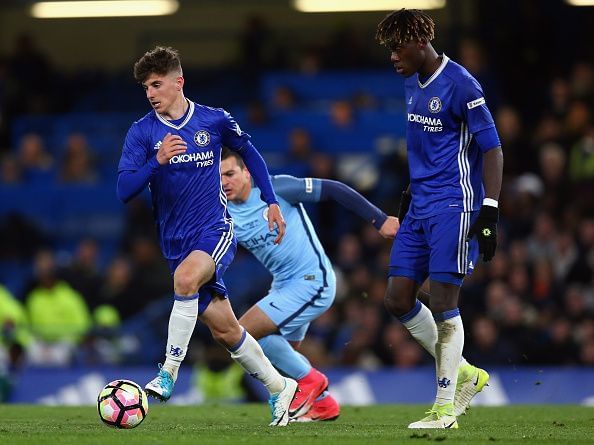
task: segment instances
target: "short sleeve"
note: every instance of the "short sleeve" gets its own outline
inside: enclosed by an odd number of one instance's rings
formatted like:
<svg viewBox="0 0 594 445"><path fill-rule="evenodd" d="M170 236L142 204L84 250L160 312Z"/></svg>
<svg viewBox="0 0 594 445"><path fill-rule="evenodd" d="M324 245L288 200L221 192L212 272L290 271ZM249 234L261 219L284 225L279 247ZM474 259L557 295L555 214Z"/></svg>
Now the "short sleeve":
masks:
<svg viewBox="0 0 594 445"><path fill-rule="evenodd" d="M118 173L125 171L136 171L145 165L147 161L147 152L145 139L140 131L138 123L134 123L129 130L126 136L124 143L120 160L118 167Z"/></svg>
<svg viewBox="0 0 594 445"><path fill-rule="evenodd" d="M242 131L239 125L229 113L223 110L223 116L220 123L221 127L221 136L223 145L235 151L240 150L250 139L250 135Z"/></svg>

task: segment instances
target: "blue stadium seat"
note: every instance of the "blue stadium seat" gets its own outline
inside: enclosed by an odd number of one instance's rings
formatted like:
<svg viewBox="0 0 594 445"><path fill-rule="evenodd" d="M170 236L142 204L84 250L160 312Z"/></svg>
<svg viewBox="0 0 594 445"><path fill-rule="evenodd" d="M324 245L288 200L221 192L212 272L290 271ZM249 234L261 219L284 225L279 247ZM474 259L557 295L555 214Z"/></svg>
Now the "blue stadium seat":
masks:
<svg viewBox="0 0 594 445"><path fill-rule="evenodd" d="M383 100L387 98L403 98L403 79L390 70L382 70L380 71L350 71L324 72L313 75L297 74L290 72L279 72L266 75L262 82L262 92L265 102L271 103L276 89L280 87L288 87L293 91L299 101L334 100L347 99L361 93L369 94L378 99Z"/></svg>

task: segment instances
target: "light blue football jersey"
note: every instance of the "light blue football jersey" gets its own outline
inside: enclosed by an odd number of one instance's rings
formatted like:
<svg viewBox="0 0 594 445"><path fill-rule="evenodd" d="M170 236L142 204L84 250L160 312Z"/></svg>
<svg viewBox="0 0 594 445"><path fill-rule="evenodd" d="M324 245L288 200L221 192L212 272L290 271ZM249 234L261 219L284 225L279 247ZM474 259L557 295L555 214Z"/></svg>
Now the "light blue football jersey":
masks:
<svg viewBox="0 0 594 445"><path fill-rule="evenodd" d="M413 197L409 211L410 216L419 219L450 211L461 212L475 211L480 209L484 195L482 180L483 152L472 136L478 132L494 126L494 122L485 100L481 86L465 68L443 55L442 64L430 78L421 83L418 74L411 76L405 80L405 96L407 115L407 147L411 192ZM495 147L483 147L487 150Z"/></svg>
<svg viewBox="0 0 594 445"><path fill-rule="evenodd" d="M150 158L154 157L167 133L178 135L188 144L186 153L172 157L168 164L161 166L149 183L152 199L153 210L162 251L167 260L176 260L185 255L193 248L193 244L205 228L215 227L228 233L229 237L233 236L232 222L227 210L227 199L222 187L220 172L221 148L223 144L234 150L239 150L249 141L250 136L242 131L233 118L223 109L209 107L188 101L189 107L186 115L178 121L168 121L153 110L131 126L125 140L117 173L124 171L136 171L146 164Z"/></svg>
<svg viewBox="0 0 594 445"><path fill-rule="evenodd" d="M273 277L273 287L288 280L304 279L318 281L327 287L328 276L333 273L331 264L319 240L311 222L301 202L315 202L319 200L320 192L319 180L309 178L301 179L284 176L271 177L287 227L284 238L279 245L273 244L278 232L269 232L267 217L268 207L260 198L260 189L253 187L247 200L240 204L229 202L228 209L233 218L238 243L248 250L269 270Z"/></svg>

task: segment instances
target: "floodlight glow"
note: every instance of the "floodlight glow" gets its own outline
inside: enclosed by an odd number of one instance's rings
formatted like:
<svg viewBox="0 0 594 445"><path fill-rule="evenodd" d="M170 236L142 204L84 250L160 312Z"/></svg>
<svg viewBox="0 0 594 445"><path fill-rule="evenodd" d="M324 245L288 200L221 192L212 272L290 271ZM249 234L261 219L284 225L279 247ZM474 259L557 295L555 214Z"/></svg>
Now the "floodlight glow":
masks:
<svg viewBox="0 0 594 445"><path fill-rule="evenodd" d="M397 10L401 8L414 9L436 9L445 7L447 0L369 0L365 1L359 0L293 0L293 7L301 12L344 12L367 11L388 11Z"/></svg>
<svg viewBox="0 0 594 445"><path fill-rule="evenodd" d="M96 1L62 1L38 2L32 5L31 10L31 15L35 18L70 18L103 17L146 16L156 16L167 15L175 13L179 7L178 0L98 0Z"/></svg>
<svg viewBox="0 0 594 445"><path fill-rule="evenodd" d="M572 6L594 6L594 0L565 0L566 2Z"/></svg>

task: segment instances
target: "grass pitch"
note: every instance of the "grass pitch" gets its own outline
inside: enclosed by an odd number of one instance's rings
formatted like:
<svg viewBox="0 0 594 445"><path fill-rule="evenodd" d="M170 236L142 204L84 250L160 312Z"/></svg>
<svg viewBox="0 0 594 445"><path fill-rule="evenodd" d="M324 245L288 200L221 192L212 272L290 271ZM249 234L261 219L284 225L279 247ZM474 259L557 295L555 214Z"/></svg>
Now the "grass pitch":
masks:
<svg viewBox="0 0 594 445"><path fill-rule="evenodd" d="M338 420L331 422L292 424L284 428L268 427L269 413L265 405L215 405L188 407L170 406L153 403L144 422L134 430L114 430L102 424L94 407L54 407L23 405L0 405L0 444L57 444L61 445L98 444L102 445L121 444L130 445L137 444L208 445L212 444L297 445L317 444L332 445L364 444L368 445L409 443L420 444L442 442L449 444L594 444L594 408L571 406L521 406L490 408L474 407L469 414L459 418L460 430L410 430L406 428L409 422L417 420L423 416L425 406L382 405L366 407L344 407Z"/></svg>

